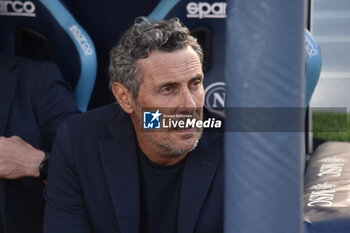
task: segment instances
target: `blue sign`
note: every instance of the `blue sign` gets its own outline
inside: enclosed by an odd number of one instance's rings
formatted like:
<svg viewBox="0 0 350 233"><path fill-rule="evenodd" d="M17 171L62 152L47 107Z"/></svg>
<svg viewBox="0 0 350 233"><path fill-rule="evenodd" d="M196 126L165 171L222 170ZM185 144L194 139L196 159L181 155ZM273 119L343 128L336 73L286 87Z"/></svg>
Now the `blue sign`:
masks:
<svg viewBox="0 0 350 233"><path fill-rule="evenodd" d="M143 112L143 129L160 129L161 125L161 114L158 109L157 111L147 111Z"/></svg>

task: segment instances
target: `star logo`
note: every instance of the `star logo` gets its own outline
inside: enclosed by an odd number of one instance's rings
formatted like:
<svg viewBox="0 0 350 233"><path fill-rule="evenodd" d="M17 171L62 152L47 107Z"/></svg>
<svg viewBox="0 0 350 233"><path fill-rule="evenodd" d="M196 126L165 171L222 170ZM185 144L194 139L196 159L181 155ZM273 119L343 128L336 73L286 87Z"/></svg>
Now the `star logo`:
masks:
<svg viewBox="0 0 350 233"><path fill-rule="evenodd" d="M160 129L161 125L161 120L160 120L162 113L159 112L159 108L157 111L144 111L143 114L143 129Z"/></svg>
<svg viewBox="0 0 350 233"><path fill-rule="evenodd" d="M151 113L151 114L153 117L151 121L152 123L156 118L158 122L159 120L159 116L161 116L161 113L159 113L159 108L155 113Z"/></svg>

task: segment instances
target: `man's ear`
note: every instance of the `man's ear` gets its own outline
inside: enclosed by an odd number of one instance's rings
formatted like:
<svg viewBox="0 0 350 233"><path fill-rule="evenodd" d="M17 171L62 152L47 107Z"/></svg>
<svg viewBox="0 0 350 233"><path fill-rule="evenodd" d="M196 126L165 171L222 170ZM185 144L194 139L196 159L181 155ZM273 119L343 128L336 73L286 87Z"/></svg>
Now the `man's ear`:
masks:
<svg viewBox="0 0 350 233"><path fill-rule="evenodd" d="M112 91L114 96L117 100L120 105L126 113L131 114L133 113L134 109L133 100L133 96L131 92L122 84L118 82L114 82L112 85Z"/></svg>

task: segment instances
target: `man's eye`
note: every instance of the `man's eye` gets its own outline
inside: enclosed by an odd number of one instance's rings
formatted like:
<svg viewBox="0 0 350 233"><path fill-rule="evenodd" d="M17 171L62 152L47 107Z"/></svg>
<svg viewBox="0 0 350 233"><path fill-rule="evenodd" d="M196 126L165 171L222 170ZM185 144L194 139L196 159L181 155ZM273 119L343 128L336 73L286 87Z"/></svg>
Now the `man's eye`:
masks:
<svg viewBox="0 0 350 233"><path fill-rule="evenodd" d="M161 89L162 94L163 93L170 93L172 91L172 87L168 86L164 87Z"/></svg>
<svg viewBox="0 0 350 233"><path fill-rule="evenodd" d="M201 85L201 81L199 80L195 81L191 84L195 87L199 87Z"/></svg>

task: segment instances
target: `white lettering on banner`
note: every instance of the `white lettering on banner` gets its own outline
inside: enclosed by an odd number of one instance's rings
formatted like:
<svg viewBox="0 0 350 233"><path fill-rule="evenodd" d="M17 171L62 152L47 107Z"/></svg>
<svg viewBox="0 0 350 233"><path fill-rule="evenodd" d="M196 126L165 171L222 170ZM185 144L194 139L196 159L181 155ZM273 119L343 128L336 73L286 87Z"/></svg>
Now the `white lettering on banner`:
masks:
<svg viewBox="0 0 350 233"><path fill-rule="evenodd" d="M77 25L73 25L69 27L69 29L72 33L75 38L79 44L85 55L86 56L92 55L93 51L85 36L83 34Z"/></svg>
<svg viewBox="0 0 350 233"><path fill-rule="evenodd" d="M317 55L317 51L314 46L311 42L306 36L305 39L305 49L307 53L310 58Z"/></svg>
<svg viewBox="0 0 350 233"><path fill-rule="evenodd" d="M313 190L310 195L309 199L308 200L307 206L312 207L314 206L329 207L333 206L333 202L335 195L336 191L331 189L336 188L336 185L325 182L326 183L316 184L307 189L309 189Z"/></svg>
<svg viewBox="0 0 350 233"><path fill-rule="evenodd" d="M321 166L318 175L320 177L330 175L328 176L339 177L342 175L343 168L345 164L346 160L345 159L334 156L330 157L327 157L323 159L317 161L317 162L321 162Z"/></svg>
<svg viewBox="0 0 350 233"><path fill-rule="evenodd" d="M164 117L163 120L163 127L166 128L172 128L170 127L177 128L191 128L195 127L200 128L221 128L222 124L221 120L217 120L214 118L210 118L204 121L202 120L193 119L179 120L172 120L170 117L167 121Z"/></svg>
<svg viewBox="0 0 350 233"><path fill-rule="evenodd" d="M310 187L311 190L320 190L327 189L331 189L336 187L336 185L327 183L326 181L325 183L317 184Z"/></svg>
<svg viewBox="0 0 350 233"><path fill-rule="evenodd" d="M18 1L4 1L0 0L0 15L7 16L19 16L30 17L34 17L36 16L35 11L36 8L34 3L30 1L24 1L26 2Z"/></svg>
<svg viewBox="0 0 350 233"><path fill-rule="evenodd" d="M319 190L317 191L312 191L312 193L310 195L309 201L307 205L307 206L311 207L316 205L317 204L319 206L330 207L334 204L332 202L334 198L335 191L333 190Z"/></svg>
<svg viewBox="0 0 350 233"><path fill-rule="evenodd" d="M346 159L337 157L338 156L333 156L331 157L327 157L323 159L319 160L318 161L322 163L343 163L347 161Z"/></svg>
<svg viewBox="0 0 350 233"><path fill-rule="evenodd" d="M225 2L216 2L211 5L207 2L197 2L199 3L193 2L189 2L186 7L187 13L187 17L190 18L200 18L198 19L207 18L225 18L227 17L226 12L227 3Z"/></svg>
<svg viewBox="0 0 350 233"><path fill-rule="evenodd" d="M335 177L340 177L342 175L342 171L343 169L344 163L336 163L332 164L322 164L319 172L318 175L319 176L321 177L327 175L331 175Z"/></svg>

